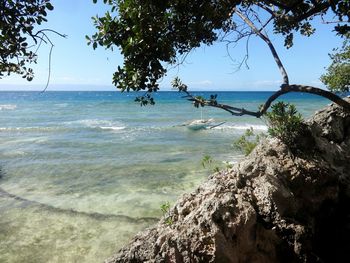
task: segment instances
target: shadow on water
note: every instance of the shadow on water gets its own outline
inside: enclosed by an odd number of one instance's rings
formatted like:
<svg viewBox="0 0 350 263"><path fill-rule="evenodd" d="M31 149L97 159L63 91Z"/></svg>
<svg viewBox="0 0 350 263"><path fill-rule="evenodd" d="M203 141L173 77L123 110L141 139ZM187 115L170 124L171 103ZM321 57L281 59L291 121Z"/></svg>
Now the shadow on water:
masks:
<svg viewBox="0 0 350 263"><path fill-rule="evenodd" d="M84 216L92 218L98 220L126 220L131 223L155 223L160 219L155 217L144 217L136 218L125 215L96 213L90 213L76 210L72 209L65 209L57 207L47 204L39 202L33 200L29 200L20 196L15 195L8 192L0 187L0 197L6 198L10 198L17 201L22 203L23 206L35 206L42 209L53 212L66 214L70 216ZM3 169L0 165L0 181L6 174Z"/></svg>
<svg viewBox="0 0 350 263"><path fill-rule="evenodd" d="M4 176L5 174L3 170L2 166L0 166L0 181Z"/></svg>

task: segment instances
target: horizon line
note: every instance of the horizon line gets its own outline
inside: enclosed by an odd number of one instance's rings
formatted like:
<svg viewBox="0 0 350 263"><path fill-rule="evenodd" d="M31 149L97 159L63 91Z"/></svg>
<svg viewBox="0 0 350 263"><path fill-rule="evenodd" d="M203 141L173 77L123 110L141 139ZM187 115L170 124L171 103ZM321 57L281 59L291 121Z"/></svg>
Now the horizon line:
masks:
<svg viewBox="0 0 350 263"><path fill-rule="evenodd" d="M0 86L0 92L40 92L44 93L51 92L111 92L126 93L124 94L131 93L142 93L146 92L144 90L136 91L125 91L125 92L118 90L78 90L80 89L74 90L50 90L48 89L44 91L43 90L23 89L12 89L14 90L8 89L2 90ZM278 90L250 90L252 89L244 90L222 90L218 89L216 90L191 90L191 92L275 92ZM153 94L164 92L178 92L180 91L172 90L158 90L160 91L152 92Z"/></svg>

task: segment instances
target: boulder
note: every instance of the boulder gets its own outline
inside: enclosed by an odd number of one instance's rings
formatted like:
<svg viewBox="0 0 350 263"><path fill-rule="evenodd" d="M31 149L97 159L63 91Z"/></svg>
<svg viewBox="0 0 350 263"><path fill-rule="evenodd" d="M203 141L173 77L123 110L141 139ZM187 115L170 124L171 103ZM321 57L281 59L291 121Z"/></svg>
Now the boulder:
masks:
<svg viewBox="0 0 350 263"><path fill-rule="evenodd" d="M156 225L136 235L129 244L105 262L226 262L230 263L279 262L349 262L350 237L350 114L333 104L314 115L307 123L307 131L299 141L300 145L292 149L277 139L269 138L258 145L251 154L231 169L219 172L211 176L193 192L183 195L164 218Z"/></svg>

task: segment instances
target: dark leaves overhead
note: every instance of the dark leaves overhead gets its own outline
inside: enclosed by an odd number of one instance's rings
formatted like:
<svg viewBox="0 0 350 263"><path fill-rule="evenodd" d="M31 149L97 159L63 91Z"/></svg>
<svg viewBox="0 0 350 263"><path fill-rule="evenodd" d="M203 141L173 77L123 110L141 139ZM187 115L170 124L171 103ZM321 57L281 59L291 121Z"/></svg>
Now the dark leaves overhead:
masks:
<svg viewBox="0 0 350 263"><path fill-rule="evenodd" d="M340 33L346 33L349 28L345 22L349 22L349 1L316 1L312 0L306 1L293 0L285 1L260 1L196 0L192 1L176 0L164 0L160 1L150 0L103 0L112 7L103 17L93 17L97 32L92 37L88 37L89 43L95 48L99 45L108 48L119 47L124 57L124 66L118 66L113 78L113 82L121 91L142 90L149 92L158 91L158 82L166 73L166 66L181 63L180 56L203 44L210 45L217 40L220 33L237 33L239 29L236 26L235 10L238 9L247 15L259 16L264 13L259 19L268 17L275 34L284 34L286 42L285 46L290 47L293 43L293 33L297 31L304 35L308 36L314 33L310 21L316 16L321 16L330 10L340 23L335 28Z"/></svg>
<svg viewBox="0 0 350 263"><path fill-rule="evenodd" d="M35 26L46 22L47 11L54 10L49 0L35 0L31 1L11 0L0 0L0 78L6 75L10 75L12 73L20 74L29 81L33 79L34 74L32 69L27 66L28 64L35 63L37 58L36 49L39 46L42 39L39 33L34 31Z"/></svg>
<svg viewBox="0 0 350 263"><path fill-rule="evenodd" d="M164 63L173 64L178 62L177 55L186 53L203 43L209 45L217 39L217 30L221 29L230 19L230 13L232 9L232 1L225 0L217 1L143 1L133 0L131 1L118 1L112 5L117 5L118 12L107 12L104 17L94 17L94 22L98 32L89 39L93 45L97 43L108 48L119 46L125 58L123 67L118 67L113 79L114 84L123 91L135 90L158 91L157 81L166 73Z"/></svg>

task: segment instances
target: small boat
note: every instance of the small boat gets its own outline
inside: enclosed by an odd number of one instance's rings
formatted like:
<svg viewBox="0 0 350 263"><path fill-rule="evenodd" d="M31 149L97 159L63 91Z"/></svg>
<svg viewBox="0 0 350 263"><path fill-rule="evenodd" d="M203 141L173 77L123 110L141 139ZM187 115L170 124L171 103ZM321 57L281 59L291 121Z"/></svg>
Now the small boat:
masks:
<svg viewBox="0 0 350 263"><path fill-rule="evenodd" d="M191 130L197 130L206 129L212 126L214 120L212 119L201 119L199 120L195 120L185 123L184 126L186 126Z"/></svg>
<svg viewBox="0 0 350 263"><path fill-rule="evenodd" d="M202 110L201 108L201 119L192 120L192 121L185 122L182 126L186 126L189 129L194 131L199 130L207 129L211 129L221 125L225 123L226 122L216 123L215 123L214 119L210 118L211 119L203 119L203 115Z"/></svg>

